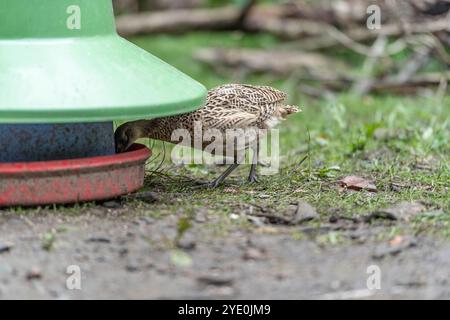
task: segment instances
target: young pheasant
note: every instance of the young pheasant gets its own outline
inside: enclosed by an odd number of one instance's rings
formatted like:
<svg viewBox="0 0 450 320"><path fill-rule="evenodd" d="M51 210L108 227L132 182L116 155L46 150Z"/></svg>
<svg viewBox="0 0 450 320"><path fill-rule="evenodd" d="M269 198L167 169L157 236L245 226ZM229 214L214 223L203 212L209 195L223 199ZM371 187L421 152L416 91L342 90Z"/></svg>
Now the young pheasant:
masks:
<svg viewBox="0 0 450 320"><path fill-rule="evenodd" d="M253 141L250 139L239 146L233 142L234 148L233 163L224 173L211 183L211 187L217 187L237 168L242 160L238 154L242 151L251 147L255 149L248 182L257 182L256 172L257 160L259 149L259 141L265 129L269 130L274 127L282 120L291 114L299 112L298 107L287 105L287 94L270 87L235 84L228 84L213 89L208 92L206 105L199 110L185 114L149 120L140 120L123 124L115 132L116 149L118 153L126 151L139 138L149 138L173 143L171 134L178 129L183 129L191 135L191 146L204 149L212 142L203 140L201 144L195 144L194 129L200 124L203 131L213 129L222 133L223 137L227 136L225 131L230 130L255 128L257 133ZM207 150L215 155L214 150ZM226 146L226 137L223 142Z"/></svg>

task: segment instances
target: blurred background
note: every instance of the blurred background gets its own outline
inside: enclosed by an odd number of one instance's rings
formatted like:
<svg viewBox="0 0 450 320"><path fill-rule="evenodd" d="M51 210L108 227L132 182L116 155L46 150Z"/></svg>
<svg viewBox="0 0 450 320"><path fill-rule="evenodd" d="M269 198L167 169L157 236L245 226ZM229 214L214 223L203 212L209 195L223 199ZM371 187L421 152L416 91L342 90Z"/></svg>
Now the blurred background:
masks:
<svg viewBox="0 0 450 320"><path fill-rule="evenodd" d="M450 42L448 13L450 8L450 0L322 0L318 1L298 0L134 0L114 0L119 33L173 64L209 86L232 80L241 82L246 81L280 85L313 98L330 98L337 93L345 91L360 95L372 93L417 94L430 94L430 90L440 89L439 94L446 93L449 76L447 69L450 64L449 46Z"/></svg>
<svg viewBox="0 0 450 320"><path fill-rule="evenodd" d="M243 164L219 189L198 188L197 181L211 181L225 170L222 166L188 163L179 166L171 161L171 144L145 140L154 153L148 163L144 188L138 193L109 201L68 206L0 209L0 298L34 298L214 299L450 299L450 97L448 84L450 77L450 0L259 0L114 0L118 32L132 42L169 63L210 88L227 83L243 83L272 86L289 93L289 102L304 109L280 124L280 171L271 176L261 176L258 184L246 184L249 167ZM82 268L82 290L66 290L66 266L75 264ZM365 290L376 272L368 271L375 266L382 270L382 290Z"/></svg>
<svg viewBox="0 0 450 320"><path fill-rule="evenodd" d="M226 83L246 83L272 86L290 93L290 103L302 106L304 112L291 118L281 128L281 150L287 166L296 162L307 149L310 154L310 170L325 172L337 165L344 171L359 168L367 155L382 150L386 167L391 167L396 154L408 164L444 160L449 152L449 116L450 103L448 83L450 76L450 0L209 0L114 0L118 32L133 42L183 71L209 88Z"/></svg>

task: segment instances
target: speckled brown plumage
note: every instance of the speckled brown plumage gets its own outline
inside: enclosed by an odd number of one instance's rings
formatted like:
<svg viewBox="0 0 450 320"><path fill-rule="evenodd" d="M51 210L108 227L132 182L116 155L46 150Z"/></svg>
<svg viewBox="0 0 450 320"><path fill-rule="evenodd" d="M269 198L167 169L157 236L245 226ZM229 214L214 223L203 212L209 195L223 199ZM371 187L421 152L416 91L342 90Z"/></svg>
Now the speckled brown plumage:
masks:
<svg viewBox="0 0 450 320"><path fill-rule="evenodd" d="M143 128L141 135L154 139L171 142L172 132L177 129L188 129L193 135L194 125L195 121L199 121L204 129L212 128L222 130L242 128L255 127L262 129L269 129L274 127L280 120L285 119L287 115L298 112L297 108L286 104L287 94L270 87L255 86L234 84L229 84L212 89L208 93L206 104L203 108L193 112L185 114L149 120L128 123Z"/></svg>
<svg viewBox="0 0 450 320"><path fill-rule="evenodd" d="M208 92L207 100L205 106L196 111L185 114L148 120L141 120L124 124L118 128L115 135L118 151L122 151L138 139L146 137L172 143L172 133L178 129L186 129L192 137L192 147L194 147L194 132L195 124L200 124L203 130L213 129L218 130L225 135L227 129L246 129L250 128L261 129L271 129L288 116L299 111L298 107L287 105L287 94L270 87L238 84L228 84L213 89ZM201 145L203 149L212 142L206 141ZM243 147L248 148L251 141ZM258 140L262 136L258 133Z"/></svg>

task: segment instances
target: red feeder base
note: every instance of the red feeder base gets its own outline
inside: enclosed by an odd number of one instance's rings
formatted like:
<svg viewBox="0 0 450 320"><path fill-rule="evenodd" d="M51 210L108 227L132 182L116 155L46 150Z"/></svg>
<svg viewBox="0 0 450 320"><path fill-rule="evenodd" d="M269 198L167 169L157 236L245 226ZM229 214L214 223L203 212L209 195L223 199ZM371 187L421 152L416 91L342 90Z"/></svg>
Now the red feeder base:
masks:
<svg viewBox="0 0 450 320"><path fill-rule="evenodd" d="M143 186L145 162L151 155L151 151L143 145L134 144L128 152L114 155L80 159L42 162L18 163L0 163L0 206L28 206L52 204L64 204L98 200L109 199L136 191Z"/></svg>

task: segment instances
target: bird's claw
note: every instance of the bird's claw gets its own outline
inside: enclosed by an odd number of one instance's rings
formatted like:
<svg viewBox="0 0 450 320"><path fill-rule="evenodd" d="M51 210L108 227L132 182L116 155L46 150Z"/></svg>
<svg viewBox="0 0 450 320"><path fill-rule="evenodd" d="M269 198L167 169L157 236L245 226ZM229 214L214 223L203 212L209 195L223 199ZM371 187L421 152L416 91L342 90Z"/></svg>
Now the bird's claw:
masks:
<svg viewBox="0 0 450 320"><path fill-rule="evenodd" d="M215 180L215 181L210 182L206 182L202 181L203 182L197 181L195 186L194 187L195 189L206 188L215 189L219 187L220 186L220 182L219 182Z"/></svg>
<svg viewBox="0 0 450 320"><path fill-rule="evenodd" d="M253 175L249 177L248 180L249 183L252 184L258 183L259 181L258 177L255 175Z"/></svg>

